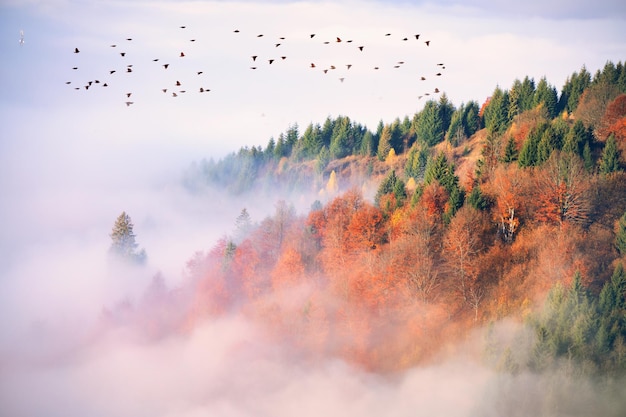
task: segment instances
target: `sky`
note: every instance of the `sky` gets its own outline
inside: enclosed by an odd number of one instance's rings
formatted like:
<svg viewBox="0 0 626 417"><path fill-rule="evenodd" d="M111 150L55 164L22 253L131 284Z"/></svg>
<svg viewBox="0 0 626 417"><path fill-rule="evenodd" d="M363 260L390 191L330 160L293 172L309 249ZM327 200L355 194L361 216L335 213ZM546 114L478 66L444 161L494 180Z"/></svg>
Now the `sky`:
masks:
<svg viewBox="0 0 626 417"><path fill-rule="evenodd" d="M181 282L185 265L195 251L210 250L218 237L231 232L239 211L246 206L255 222L272 212L275 201L233 198L211 192L203 196L190 195L180 184L185 169L194 161L223 156L244 146L263 146L296 123L302 131L310 123L323 123L327 117L347 116L373 130L381 119L386 123L419 112L428 98L439 99L434 89L444 92L455 106L475 99L481 105L497 86L508 89L516 79L544 77L560 91L567 77L584 65L592 74L610 60L616 63L626 58L626 5L620 1L414 1L302 1L0 0L0 235L0 353L12 348L31 324L47 320L72 327L86 324L104 307L126 297L138 297L156 271L161 271L170 286ZM110 369L123 369L141 357L200 356L207 340L221 334L220 324L209 324L189 341L145 349L115 342L116 349L89 351L80 366L22 372L13 392L19 399L34 382L41 390L53 388L56 376L68 383L57 388L70 399L71 386L96 376L86 398L114 385ZM380 398L368 397L369 387L381 385L365 376L344 372L342 365L328 364L296 384L286 376L267 397L277 399L312 388L333 397L324 383L331 377L347 383L361 400L345 403L341 411L364 411ZM120 274L109 270L106 256L112 224L123 210L133 218L139 245L148 251L146 271ZM191 403L187 416L211 409L225 415L246 415L233 400L207 407L194 401L194 393L184 392L173 399ZM188 363L163 369L173 377L211 383ZM401 392L430 377L427 369L418 375L408 375L398 386ZM161 388L146 388L150 373L133 380L147 398ZM222 342L228 347L249 336L247 329ZM476 388L456 374L440 384L457 381L461 389ZM403 401L396 391L383 391L389 404ZM289 408L277 412L267 400L267 415L289 415ZM254 380L259 384L265 372L253 369ZM268 359L267 365L284 371L282 363ZM152 370L154 363L147 360L137 366ZM208 365L212 372L225 372L217 365ZM10 379L0 370L0 385ZM145 410L131 415L156 415ZM133 400L116 391L123 401Z"/></svg>

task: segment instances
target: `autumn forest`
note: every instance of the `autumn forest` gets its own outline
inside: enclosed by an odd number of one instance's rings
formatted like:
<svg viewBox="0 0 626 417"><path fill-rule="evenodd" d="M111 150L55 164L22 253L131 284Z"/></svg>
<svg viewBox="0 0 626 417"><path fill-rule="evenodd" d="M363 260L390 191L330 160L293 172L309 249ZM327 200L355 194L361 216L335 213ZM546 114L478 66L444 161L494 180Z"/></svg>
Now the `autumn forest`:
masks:
<svg viewBox="0 0 626 417"><path fill-rule="evenodd" d="M487 99L455 105L443 94L411 117L379 124L374 131L342 115L304 128L294 125L262 147L243 148L219 160L205 160L192 164L183 178L189 192L200 195L213 188L244 196L251 193L285 196L276 202L274 215L254 220L245 206L233 216L232 233L223 236L209 251L190 254L183 287L167 289L162 276L156 275L142 300L105 309L102 326L132 321L150 338L191 331L200 321L236 312L262 327L267 340L286 345L306 362L335 356L369 372L387 375L416 366L426 366L465 348L496 372L514 379L515 375L557 372L575 385L582 378L600 382L593 393L603 398L619 398L619 384L626 371L626 64L609 62L593 75L584 67L572 74L559 91L544 78L516 80L508 89L498 85ZM537 415L567 414L569 406L559 400L571 386L557 378L548 383L557 393L536 409ZM312 196L309 211L297 212L290 200ZM619 407L609 400L600 414L617 415ZM471 339L480 339L480 348L467 348ZM502 323L509 323L510 332L501 332Z"/></svg>

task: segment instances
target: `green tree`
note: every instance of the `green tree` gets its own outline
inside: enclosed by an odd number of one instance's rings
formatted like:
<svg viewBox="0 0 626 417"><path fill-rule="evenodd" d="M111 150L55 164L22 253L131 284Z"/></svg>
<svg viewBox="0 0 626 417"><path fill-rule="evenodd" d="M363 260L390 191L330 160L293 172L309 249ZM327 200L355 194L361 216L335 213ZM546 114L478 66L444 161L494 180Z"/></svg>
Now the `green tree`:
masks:
<svg viewBox="0 0 626 417"><path fill-rule="evenodd" d="M110 235L112 242L110 248L110 253L119 258L128 261L139 264L143 264L146 259L146 253L144 249L137 251L138 245L136 242L136 237L133 231L134 226L129 215L123 212L117 217Z"/></svg>
<svg viewBox="0 0 626 417"><path fill-rule="evenodd" d="M377 154L379 160L384 161L387 157L392 147L391 143L392 139L392 134L390 125L386 125L383 129L381 133L378 145Z"/></svg>
<svg viewBox="0 0 626 417"><path fill-rule="evenodd" d="M515 161L518 157L518 153L514 137L510 136L505 146L504 153L502 157L502 162L506 163L510 163Z"/></svg>
<svg viewBox="0 0 626 417"><path fill-rule="evenodd" d="M392 193L394 194L396 201L396 206L399 207L403 204L406 199L406 194L405 183L398 177L393 169L383 180L379 186L377 192L375 196L375 204L380 207L381 198L386 195Z"/></svg>
<svg viewBox="0 0 626 417"><path fill-rule="evenodd" d="M626 254L626 211L620 218L617 223L616 232L615 242L615 246L618 251L622 256Z"/></svg>
<svg viewBox="0 0 626 417"><path fill-rule="evenodd" d="M481 128L479 115L480 109L479 104L475 101L470 101L464 106L463 117L463 125L465 129L465 136L470 137Z"/></svg>
<svg viewBox="0 0 626 417"><path fill-rule="evenodd" d="M487 106L486 106L483 117L484 117L485 128L490 132L496 134L504 132L508 126L510 121L508 108L509 100L507 92L498 87L496 87Z"/></svg>
<svg viewBox="0 0 626 417"><path fill-rule="evenodd" d="M557 92L555 88L548 84L547 80L544 76L539 82L536 89L535 93L534 102L535 106L542 104L546 110L549 118L552 119L557 115L558 96Z"/></svg>
<svg viewBox="0 0 626 417"><path fill-rule="evenodd" d="M608 138L605 144L600 163L599 171L603 174L608 174L619 171L621 170L620 166L619 157L619 151L616 144L615 138L612 133Z"/></svg>
<svg viewBox="0 0 626 417"><path fill-rule="evenodd" d="M421 112L417 122L416 131L419 140L429 146L432 146L442 141L443 141L445 132L444 128L444 124L440 114L439 107L435 101L430 100L425 105L425 106Z"/></svg>

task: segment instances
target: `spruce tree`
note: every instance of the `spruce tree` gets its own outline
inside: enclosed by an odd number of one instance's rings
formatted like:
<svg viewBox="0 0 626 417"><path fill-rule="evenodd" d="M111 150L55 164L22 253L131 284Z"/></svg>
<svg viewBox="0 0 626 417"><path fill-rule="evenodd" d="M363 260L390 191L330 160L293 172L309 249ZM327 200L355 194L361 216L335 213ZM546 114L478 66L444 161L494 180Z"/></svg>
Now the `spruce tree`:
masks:
<svg viewBox="0 0 626 417"><path fill-rule="evenodd" d="M602 156L600 164L600 173L605 174L609 174L621 170L619 160L619 151L617 148L614 135L612 133L608 138L605 145Z"/></svg>
<svg viewBox="0 0 626 417"><path fill-rule="evenodd" d="M617 224L615 242L615 246L618 251L622 256L626 254L626 211L618 221Z"/></svg>
<svg viewBox="0 0 626 417"><path fill-rule="evenodd" d="M137 251L138 245L135 239L136 237L133 231L134 226L129 215L124 212L122 212L115 221L112 231L110 235L112 241L110 249L110 253L121 259L135 263L144 263L146 259L146 254L144 249Z"/></svg>

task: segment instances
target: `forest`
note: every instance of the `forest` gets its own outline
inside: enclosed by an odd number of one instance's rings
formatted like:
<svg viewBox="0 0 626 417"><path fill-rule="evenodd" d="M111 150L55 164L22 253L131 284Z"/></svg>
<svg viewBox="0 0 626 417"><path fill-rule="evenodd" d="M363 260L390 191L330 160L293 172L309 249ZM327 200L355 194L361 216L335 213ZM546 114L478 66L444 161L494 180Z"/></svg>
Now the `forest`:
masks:
<svg viewBox="0 0 626 417"><path fill-rule="evenodd" d="M388 374L415 366L433 363L479 333L483 342L477 356L501 375L538 374L558 370L570 380L585 377L601 382L602 397L620 396L618 387L626 371L626 65L609 62L592 76L584 66L568 78L560 92L544 78L516 80L508 90L498 86L482 104L472 101L455 107L444 94L410 118L379 124L374 132L342 115L306 127L302 133L296 124L263 147L245 147L218 161L206 160L193 164L183 178L190 192L200 194L209 186L239 194L284 192L271 217L255 220L244 206L233 222L233 232L220 238L210 251L194 253L186 267L186 285L168 289L158 274L136 306L125 304L104 311L103 326L131 320L144 329L146 337L157 338L172 332L188 332L204 319L237 312L262 326L268 339L286 343L310 362L334 356L372 372ZM298 213L288 199L306 192L316 197L308 212ZM514 334L498 331L502 322L513 323ZM559 402L558 411L567 413L567 404ZM609 400L605 415L615 412Z"/></svg>

